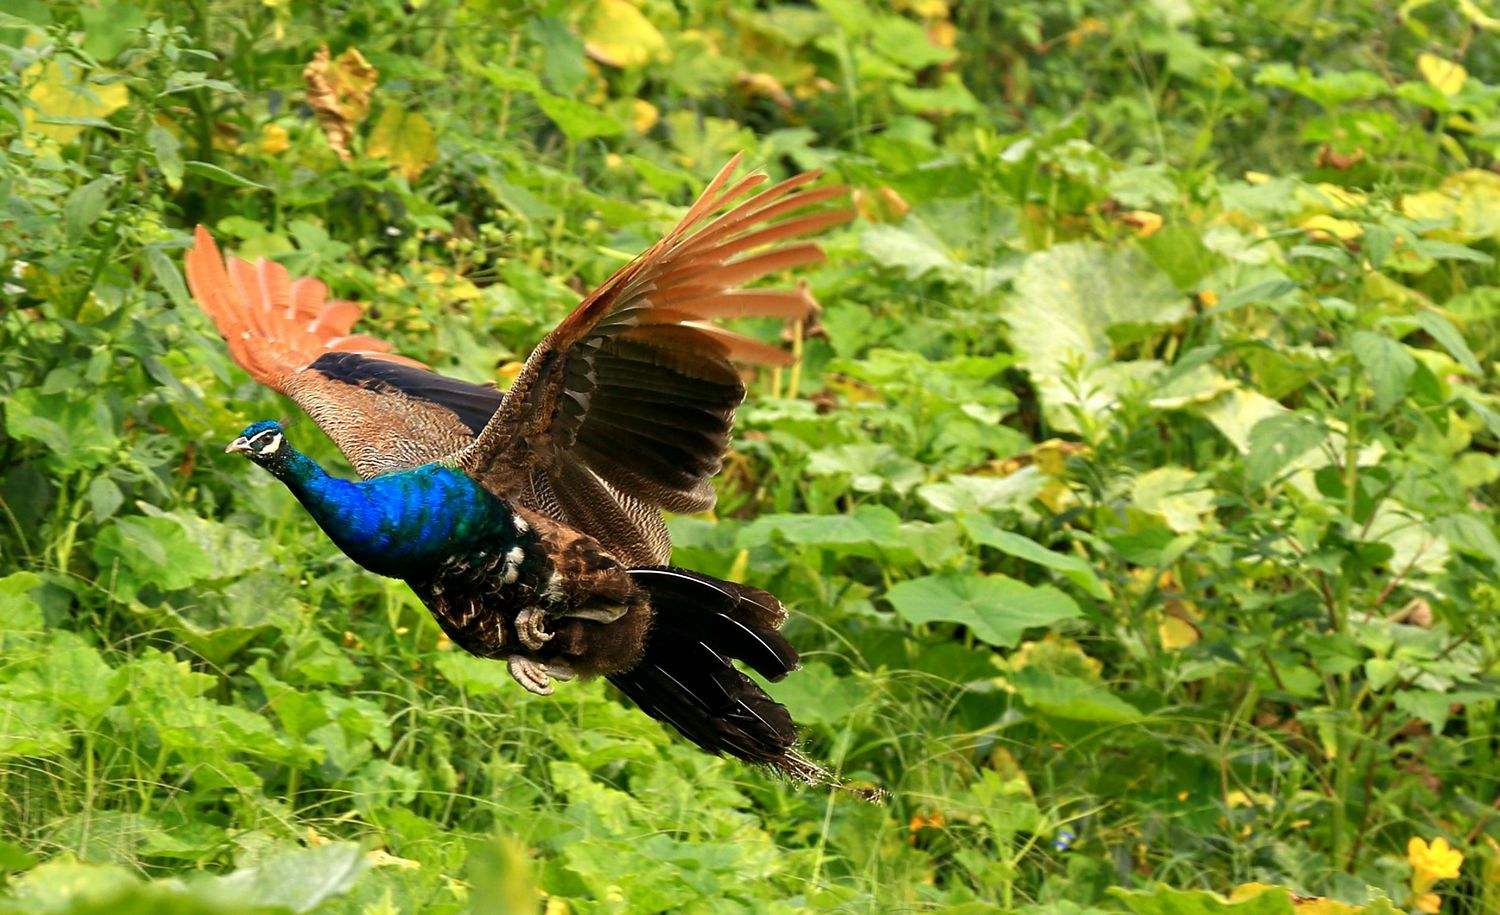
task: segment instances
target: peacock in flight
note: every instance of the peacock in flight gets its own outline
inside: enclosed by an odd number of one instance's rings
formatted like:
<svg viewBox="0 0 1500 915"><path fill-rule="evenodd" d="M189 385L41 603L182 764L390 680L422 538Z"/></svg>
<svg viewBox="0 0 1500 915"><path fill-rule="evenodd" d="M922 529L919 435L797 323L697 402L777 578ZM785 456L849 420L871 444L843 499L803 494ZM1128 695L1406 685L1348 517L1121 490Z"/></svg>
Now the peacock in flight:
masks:
<svg viewBox="0 0 1500 915"><path fill-rule="evenodd" d="M327 286L266 260L225 259L201 225L185 261L190 289L226 341L233 359L257 381L292 398L347 456L361 480L337 478L293 446L280 422L251 423L225 450L244 455L282 481L339 549L368 571L406 581L455 645L482 658L504 659L519 685L542 696L553 692L552 680L603 675L643 710L705 750L768 766L806 782L832 783L827 773L795 750L796 727L788 712L732 663L737 660L774 682L798 667L798 653L779 631L787 611L765 591L670 566L670 540L661 512L702 512L716 502L710 479L720 470L744 384L733 363L788 364L786 351L714 325L716 319L756 316L806 318L814 304L807 291L741 287L767 275L822 260L822 249L805 238L853 218L853 210L829 205L847 194L843 187L811 187L818 173L803 173L754 193L767 179L757 172L730 183L741 157L734 156L670 232L592 292L535 348L507 392L446 377L391 352L382 340L349 332L362 311L355 303L328 300Z"/></svg>

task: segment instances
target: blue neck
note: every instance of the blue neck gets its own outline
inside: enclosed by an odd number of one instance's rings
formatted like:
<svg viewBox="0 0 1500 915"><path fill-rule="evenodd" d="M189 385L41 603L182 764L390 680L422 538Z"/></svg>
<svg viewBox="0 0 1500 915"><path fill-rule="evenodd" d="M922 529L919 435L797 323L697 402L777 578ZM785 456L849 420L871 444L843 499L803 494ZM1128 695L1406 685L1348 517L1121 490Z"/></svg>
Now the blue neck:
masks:
<svg viewBox="0 0 1500 915"><path fill-rule="evenodd" d="M284 483L339 548L366 569L392 577L411 579L430 574L438 562L478 545L503 549L519 540L510 508L457 468L435 463L358 482L333 477L313 460L288 446L265 468Z"/></svg>

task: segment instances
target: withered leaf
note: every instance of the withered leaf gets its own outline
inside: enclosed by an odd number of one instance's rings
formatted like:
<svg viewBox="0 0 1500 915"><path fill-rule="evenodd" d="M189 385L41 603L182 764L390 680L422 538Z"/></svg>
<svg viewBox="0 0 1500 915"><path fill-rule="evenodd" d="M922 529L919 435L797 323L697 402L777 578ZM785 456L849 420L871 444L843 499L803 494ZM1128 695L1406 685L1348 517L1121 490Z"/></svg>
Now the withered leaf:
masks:
<svg viewBox="0 0 1500 915"><path fill-rule="evenodd" d="M332 58L328 47L323 45L302 72L307 91L307 99L330 145L344 161L352 159L351 142L356 128L368 113L371 93L378 78L378 72L355 47L350 47L336 58Z"/></svg>

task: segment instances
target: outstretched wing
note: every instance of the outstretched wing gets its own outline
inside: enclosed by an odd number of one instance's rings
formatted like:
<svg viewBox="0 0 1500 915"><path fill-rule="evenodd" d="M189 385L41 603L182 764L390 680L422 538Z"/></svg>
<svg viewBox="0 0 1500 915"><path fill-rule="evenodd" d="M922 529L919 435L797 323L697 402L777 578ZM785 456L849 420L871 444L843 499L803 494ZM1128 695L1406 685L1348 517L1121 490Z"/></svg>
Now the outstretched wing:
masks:
<svg viewBox="0 0 1500 915"><path fill-rule="evenodd" d="M376 338L350 332L362 309L352 302L329 300L327 286L313 278L291 278L282 265L261 258L253 263L237 258L223 258L210 234L200 225L186 260L186 274L193 295L214 322L235 361L257 381L292 398L331 437L362 477L367 477L440 459L469 444L502 402L504 396L494 388L460 381L429 371L418 362L389 352L389 344Z"/></svg>
<svg viewBox="0 0 1500 915"><path fill-rule="evenodd" d="M767 179L755 173L730 185L739 155L723 168L672 231L588 296L532 353L503 402L474 443L454 456L460 466L500 492L529 486L536 501L557 506L556 514L611 546L640 528L640 515L659 520L659 510L704 511L715 502L710 479L719 471L736 409L745 391L733 362L785 365L793 359L784 350L711 324L714 319L753 316L803 318L814 305L806 290L740 288L769 274L823 260L821 248L803 238L852 219L852 209L818 207L846 194L844 187L807 188L819 173L800 174L739 201Z"/></svg>

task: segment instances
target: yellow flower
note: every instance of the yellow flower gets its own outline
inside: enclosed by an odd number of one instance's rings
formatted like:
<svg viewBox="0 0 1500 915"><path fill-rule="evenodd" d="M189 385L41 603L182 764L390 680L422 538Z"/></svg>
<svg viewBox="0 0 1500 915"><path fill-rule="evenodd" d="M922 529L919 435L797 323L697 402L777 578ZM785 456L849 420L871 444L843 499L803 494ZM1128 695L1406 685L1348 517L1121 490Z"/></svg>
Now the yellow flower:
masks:
<svg viewBox="0 0 1500 915"><path fill-rule="evenodd" d="M263 126L259 143L260 151L268 155L275 155L285 151L290 147L288 132L285 127L271 122Z"/></svg>
<svg viewBox="0 0 1500 915"><path fill-rule="evenodd" d="M1419 837L1412 837L1408 845L1408 859L1413 869L1411 884L1413 895L1422 898L1419 902L1425 901L1429 890L1438 880L1458 878L1463 858L1462 853L1451 847L1446 838L1438 837L1429 844ZM1423 911L1437 911L1434 898L1434 907Z"/></svg>
<svg viewBox="0 0 1500 915"><path fill-rule="evenodd" d="M1441 903L1439 896L1434 893L1427 893L1415 898L1414 905L1419 911L1430 915L1434 915L1440 911Z"/></svg>

